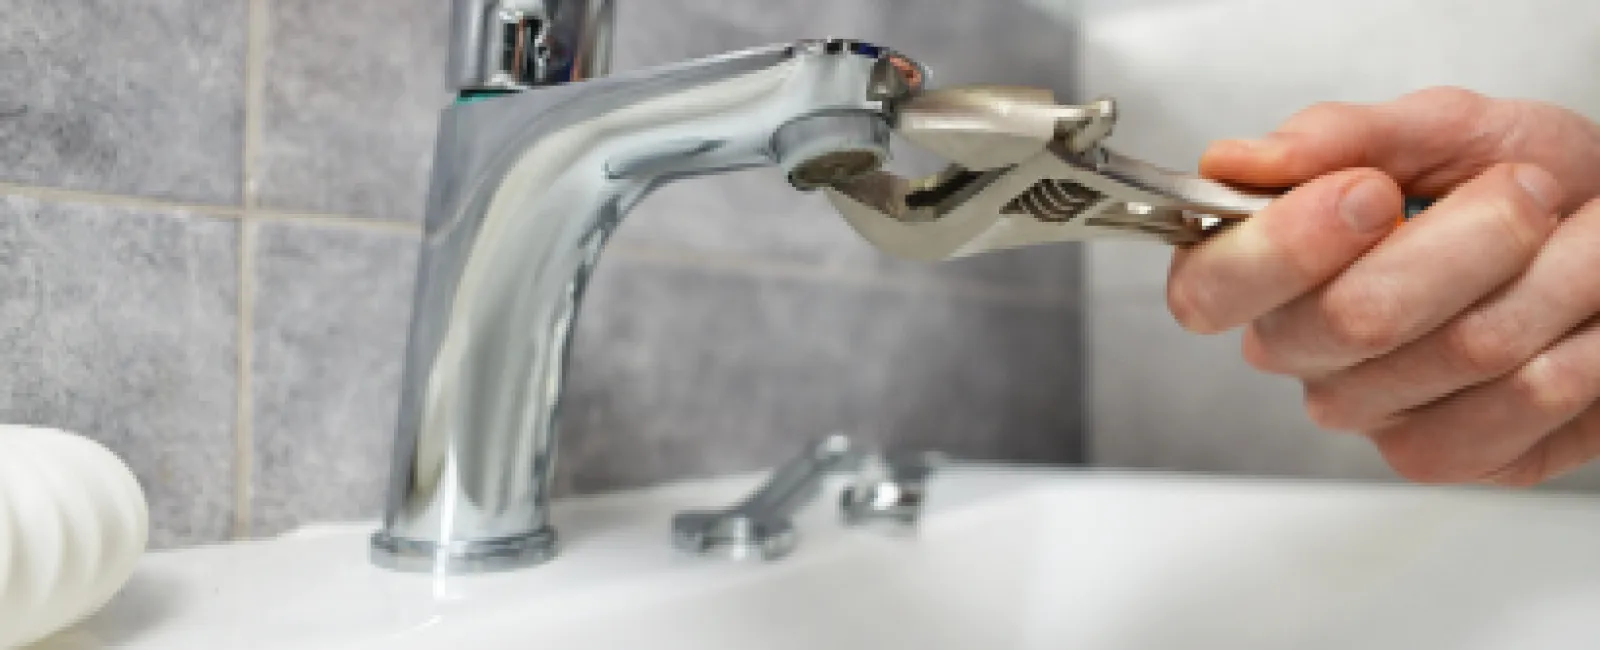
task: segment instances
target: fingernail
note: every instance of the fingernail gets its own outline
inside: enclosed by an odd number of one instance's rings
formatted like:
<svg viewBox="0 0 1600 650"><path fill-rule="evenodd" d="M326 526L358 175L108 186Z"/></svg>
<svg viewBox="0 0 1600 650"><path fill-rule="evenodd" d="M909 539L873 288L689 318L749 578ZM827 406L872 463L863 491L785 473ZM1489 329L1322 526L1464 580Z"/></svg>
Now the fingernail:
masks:
<svg viewBox="0 0 1600 650"><path fill-rule="evenodd" d="M1198 333L1215 333L1209 317L1210 306L1213 302L1211 284L1206 281L1192 281L1183 285L1178 294L1176 315L1180 324L1187 330Z"/></svg>
<svg viewBox="0 0 1600 650"><path fill-rule="evenodd" d="M1394 210L1392 193L1384 182L1375 178L1369 178L1356 184L1346 191L1339 204L1340 214L1356 233L1367 234L1393 227L1399 215Z"/></svg>
<svg viewBox="0 0 1600 650"><path fill-rule="evenodd" d="M1535 165L1522 164L1516 166L1513 172L1514 178L1543 209L1554 211L1561 201L1561 188L1552 175Z"/></svg>

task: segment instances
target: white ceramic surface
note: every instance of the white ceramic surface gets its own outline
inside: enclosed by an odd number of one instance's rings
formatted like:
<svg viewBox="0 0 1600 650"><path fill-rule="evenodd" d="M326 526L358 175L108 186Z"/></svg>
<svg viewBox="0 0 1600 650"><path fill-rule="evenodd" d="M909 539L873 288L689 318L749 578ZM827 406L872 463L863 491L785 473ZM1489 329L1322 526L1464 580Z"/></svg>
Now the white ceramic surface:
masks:
<svg viewBox="0 0 1600 650"><path fill-rule="evenodd" d="M131 471L108 449L87 438L57 430L0 424L0 649L29 643L73 623L105 604L127 580L147 542L148 514L142 491Z"/></svg>
<svg viewBox="0 0 1600 650"><path fill-rule="evenodd" d="M1498 492L964 467L934 480L925 525L914 539L841 528L825 498L798 522L804 537L796 554L776 564L735 564L679 555L668 544L668 518L679 508L725 505L755 482L746 476L557 504L567 551L552 564L504 575L458 578L397 574L373 568L366 561L367 524L311 529L277 540L148 555L124 592L97 616L38 650L150 649L173 650L673 649L694 650L855 648L890 649L1258 650L1592 649L1600 635L1600 552L1600 498Z"/></svg>

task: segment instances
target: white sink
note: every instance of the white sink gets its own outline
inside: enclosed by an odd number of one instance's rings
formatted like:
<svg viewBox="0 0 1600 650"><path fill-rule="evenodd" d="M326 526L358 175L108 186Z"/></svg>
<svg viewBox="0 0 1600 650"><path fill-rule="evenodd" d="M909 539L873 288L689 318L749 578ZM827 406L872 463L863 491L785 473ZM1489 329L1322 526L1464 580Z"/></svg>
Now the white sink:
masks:
<svg viewBox="0 0 1600 650"><path fill-rule="evenodd" d="M856 648L1231 650L1595 648L1600 635L1600 499L1558 495L960 466L934 478L922 530L910 539L839 526L831 499L820 499L798 523L803 536L797 553L775 564L737 563L682 555L669 546L668 520L678 509L724 506L753 486L759 477L738 477L565 502L556 509L567 547L553 564L508 574L461 578L400 574L373 568L365 558L370 524L323 527L264 542L151 554L113 604L80 627L39 646L48 650L120 648L175 650L669 649L694 650Z"/></svg>

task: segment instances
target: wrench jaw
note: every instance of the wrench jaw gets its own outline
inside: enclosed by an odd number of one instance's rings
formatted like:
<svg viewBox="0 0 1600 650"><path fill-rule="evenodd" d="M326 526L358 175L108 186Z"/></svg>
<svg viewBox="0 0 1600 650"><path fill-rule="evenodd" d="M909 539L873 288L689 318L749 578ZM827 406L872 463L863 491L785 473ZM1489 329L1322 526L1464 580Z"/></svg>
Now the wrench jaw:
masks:
<svg viewBox="0 0 1600 650"><path fill-rule="evenodd" d="M922 91L898 106L895 115L897 132L908 141L961 167L975 171L983 171L1008 167L1022 162L1056 141L1071 141L1081 151L1089 149L1111 132L1116 119L1114 102L1103 100L1080 106L1058 104L1049 89L1022 86L969 85Z"/></svg>
<svg viewBox="0 0 1600 650"><path fill-rule="evenodd" d="M913 197L918 196L917 184L890 172L876 171L822 190L834 208L856 232L874 246L891 255L919 261L936 261L958 257L971 241L993 225L994 219L974 210L960 195L973 191L983 178L995 176L1000 172L972 173L977 178L957 187L952 199L921 206Z"/></svg>
<svg viewBox="0 0 1600 650"><path fill-rule="evenodd" d="M962 86L920 92L897 109L895 130L909 142L952 161L940 174L913 181L883 170L862 174L822 189L834 207L859 234L888 254L919 260L943 260L1014 247L1108 237L1135 237L1180 246L1201 241L1217 227L1219 220L1248 216L1270 201L1271 196L1247 194L1197 176L1166 170L1113 152L1102 144L1114 129L1117 115L1114 100L1102 99L1083 105L1058 105L1049 90L1014 86Z"/></svg>

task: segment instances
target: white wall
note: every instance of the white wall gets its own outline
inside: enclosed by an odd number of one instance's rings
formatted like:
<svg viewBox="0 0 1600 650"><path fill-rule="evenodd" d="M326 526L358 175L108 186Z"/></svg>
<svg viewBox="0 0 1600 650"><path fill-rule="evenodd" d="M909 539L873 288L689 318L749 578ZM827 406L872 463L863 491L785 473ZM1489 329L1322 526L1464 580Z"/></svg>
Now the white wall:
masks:
<svg viewBox="0 0 1600 650"><path fill-rule="evenodd" d="M1303 106L1321 100L1374 101L1435 84L1461 85L1487 93L1552 100L1598 117L1600 109L1600 1L1566 0L1036 0L1076 22L1083 49L1074 65L1083 94L1116 96L1123 115L1113 141L1120 150L1169 166L1192 169L1206 142L1217 137L1260 135ZM1204 338L1183 333L1165 312L1161 295L1169 251L1160 245L1097 243L1090 246L1091 455L1109 465L1338 477L1390 477L1380 458L1359 439L1320 431L1302 416L1298 386L1256 374L1237 358L1238 336ZM1600 467L1565 482L1600 486Z"/></svg>

